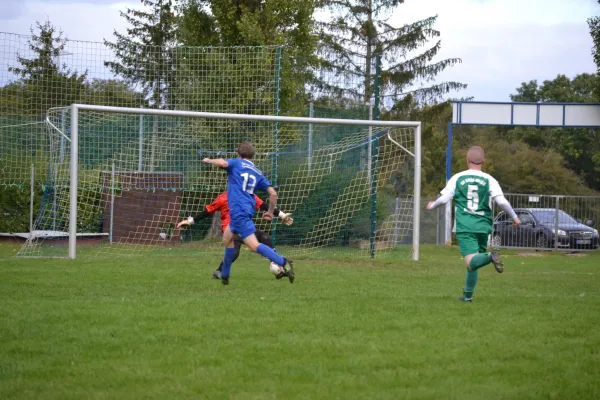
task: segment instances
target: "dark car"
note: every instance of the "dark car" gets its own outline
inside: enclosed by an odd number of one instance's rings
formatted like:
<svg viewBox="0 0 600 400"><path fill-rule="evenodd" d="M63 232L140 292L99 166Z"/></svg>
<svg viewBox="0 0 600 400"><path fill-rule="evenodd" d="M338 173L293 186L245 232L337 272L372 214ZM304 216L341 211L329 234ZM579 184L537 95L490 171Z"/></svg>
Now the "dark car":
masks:
<svg viewBox="0 0 600 400"><path fill-rule="evenodd" d="M514 209L521 222L521 226L517 228L512 227L512 221L504 211L500 212L494 221L492 237L492 245L498 247L519 247L552 248L557 244L558 248L569 249L594 250L599 247L599 235L597 230L578 221L562 210L558 210L558 224L556 224L557 210L549 208L519 208ZM593 226L593 221L586 222Z"/></svg>

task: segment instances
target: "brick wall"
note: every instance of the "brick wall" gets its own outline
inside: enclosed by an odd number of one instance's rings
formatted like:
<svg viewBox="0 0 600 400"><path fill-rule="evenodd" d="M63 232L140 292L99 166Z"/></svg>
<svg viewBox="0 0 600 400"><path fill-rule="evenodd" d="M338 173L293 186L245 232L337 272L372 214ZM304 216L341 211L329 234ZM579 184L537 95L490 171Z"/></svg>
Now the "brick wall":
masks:
<svg viewBox="0 0 600 400"><path fill-rule="evenodd" d="M174 173L124 172L115 172L115 191L113 221L113 242L121 243L155 245L165 244L170 242L159 237L161 231L165 231L166 225L177 223L180 216L180 212L183 182L183 175ZM103 214L103 232L110 233L111 183L111 172L103 172L101 178L103 189L102 194ZM179 236L177 231L170 240L179 243Z"/></svg>

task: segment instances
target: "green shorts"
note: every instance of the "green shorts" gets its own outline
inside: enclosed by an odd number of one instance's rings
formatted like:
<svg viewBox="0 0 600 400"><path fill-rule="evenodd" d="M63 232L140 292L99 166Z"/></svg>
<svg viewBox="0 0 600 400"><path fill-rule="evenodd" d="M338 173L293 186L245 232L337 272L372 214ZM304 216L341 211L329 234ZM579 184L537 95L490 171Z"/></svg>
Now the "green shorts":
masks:
<svg viewBox="0 0 600 400"><path fill-rule="evenodd" d="M480 253L484 253L487 251L488 239L488 234L484 233L457 233L456 236L459 245L460 251L463 257L471 254Z"/></svg>

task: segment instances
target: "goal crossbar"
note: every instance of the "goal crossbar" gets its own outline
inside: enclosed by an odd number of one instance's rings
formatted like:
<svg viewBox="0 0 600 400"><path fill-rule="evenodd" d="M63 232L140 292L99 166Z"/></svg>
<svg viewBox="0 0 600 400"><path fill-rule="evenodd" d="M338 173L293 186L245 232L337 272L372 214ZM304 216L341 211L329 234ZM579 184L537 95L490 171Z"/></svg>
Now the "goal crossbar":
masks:
<svg viewBox="0 0 600 400"><path fill-rule="evenodd" d="M71 105L73 113L77 110L109 113L154 115L163 116L200 118L215 119L250 120L266 122L327 124L332 125L376 126L379 127L395 127L420 128L422 122L418 121L391 121L346 119L299 117L259 115L245 114L236 114L175 110L171 110L101 106L81 104L75 104Z"/></svg>
<svg viewBox="0 0 600 400"><path fill-rule="evenodd" d="M70 142L71 140L69 211L69 234L68 257L72 259L76 258L77 220L78 164L78 123L80 111L91 111L103 113L109 113L199 118L214 119L248 120L278 123L298 123L332 125L347 125L373 127L395 127L414 128L414 155L414 176L412 259L416 261L419 257L420 225L421 159L421 121L389 121L299 117L239 114L174 110L169 110L102 106L83 104L72 104L71 109L71 123Z"/></svg>

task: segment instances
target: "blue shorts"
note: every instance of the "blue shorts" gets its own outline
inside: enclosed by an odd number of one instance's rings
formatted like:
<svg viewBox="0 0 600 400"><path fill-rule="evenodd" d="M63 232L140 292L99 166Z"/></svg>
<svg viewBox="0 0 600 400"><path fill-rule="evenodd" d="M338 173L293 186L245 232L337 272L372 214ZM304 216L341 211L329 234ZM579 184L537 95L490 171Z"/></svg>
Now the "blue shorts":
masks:
<svg viewBox="0 0 600 400"><path fill-rule="evenodd" d="M256 229L251 217L249 216L244 216L234 217L232 214L229 226L232 233L240 235L242 240L255 233Z"/></svg>

